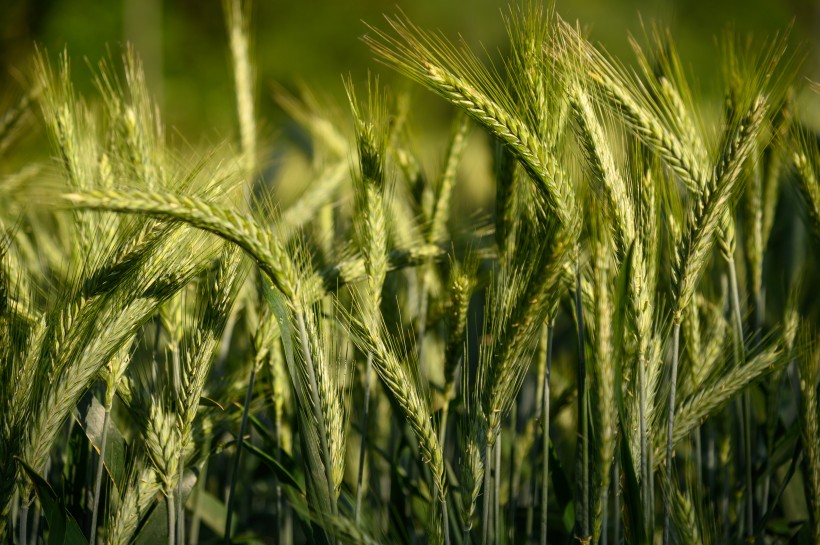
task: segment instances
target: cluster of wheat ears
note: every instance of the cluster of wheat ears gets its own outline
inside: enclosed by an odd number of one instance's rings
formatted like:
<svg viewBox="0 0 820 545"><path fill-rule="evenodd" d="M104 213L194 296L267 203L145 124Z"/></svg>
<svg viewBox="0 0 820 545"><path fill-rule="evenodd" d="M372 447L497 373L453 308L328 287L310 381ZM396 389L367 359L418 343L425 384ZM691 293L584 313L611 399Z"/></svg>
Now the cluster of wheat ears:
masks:
<svg viewBox="0 0 820 545"><path fill-rule="evenodd" d="M820 149L793 97L819 90L797 77L798 63L782 37L762 43L729 37L721 41L724 104L715 107L696 94L667 32L649 31L630 68L617 62L550 10L530 1L505 11L509 53L493 64L398 15L363 39L384 64L411 78L453 105L452 131L437 170L426 171L407 128L417 110L372 80L364 87L345 81L351 115L333 115L310 95L274 94L306 139L303 191L292 179L273 179L261 159L247 10L236 0L225 3L239 126L237 146L170 146L135 53L126 49L121 71L104 62L96 72L97 100L87 103L73 88L66 54L57 63L38 53L31 90L0 118L0 159L9 158L21 129L42 122L57 161L45 159L0 177L0 539L8 544L160 543L536 543L820 543L820 361L816 250L820 233ZM456 216L459 194L472 175L492 179L496 193L486 212ZM471 144L489 159L460 170L460 159Z"/></svg>

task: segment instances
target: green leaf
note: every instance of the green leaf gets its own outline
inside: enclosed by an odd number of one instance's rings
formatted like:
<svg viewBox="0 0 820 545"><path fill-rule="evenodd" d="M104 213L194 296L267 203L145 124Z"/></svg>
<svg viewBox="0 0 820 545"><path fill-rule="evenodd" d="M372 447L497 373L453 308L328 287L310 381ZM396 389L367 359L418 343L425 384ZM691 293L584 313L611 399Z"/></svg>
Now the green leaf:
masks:
<svg viewBox="0 0 820 545"><path fill-rule="evenodd" d="M88 543L79 526L49 484L31 467L18 457L18 462L32 483L43 510L44 515L48 523L48 545L84 545Z"/></svg>
<svg viewBox="0 0 820 545"><path fill-rule="evenodd" d="M267 466L273 470L280 483L284 485L294 487L302 494L306 493L303 480L296 477L280 462L262 450L248 442L242 446L250 453L256 456Z"/></svg>
<svg viewBox="0 0 820 545"><path fill-rule="evenodd" d="M220 538L224 538L224 533L227 513L226 504L202 488L199 488L196 492L190 495L186 504L187 508L192 510L197 508L202 521L211 530Z"/></svg>
<svg viewBox="0 0 820 545"><path fill-rule="evenodd" d="M574 495L573 488L554 447L551 439L549 445L549 468L554 492L559 506L559 510L562 514L562 519L565 532L572 532L575 524Z"/></svg>
<svg viewBox="0 0 820 545"><path fill-rule="evenodd" d="M200 406L205 407L216 408L223 412L225 411L225 407L221 404L215 400L206 396L200 396Z"/></svg>
<svg viewBox="0 0 820 545"><path fill-rule="evenodd" d="M104 467L114 485L115 489L119 489L119 484L125 482L127 478L126 459L126 443L124 438L114 422L113 418L109 418L104 461ZM101 441L105 417L105 407L92 395L89 405L84 411L80 408L82 416L78 420L93 448L98 456L101 449Z"/></svg>
<svg viewBox="0 0 820 545"><path fill-rule="evenodd" d="M167 502L163 500L157 503L154 507L144 519L144 524L141 523L141 527L133 542L136 545L153 545L161 543L167 543L168 539L167 526ZM184 472L181 489L184 503L189 496L198 479L199 471L190 469Z"/></svg>

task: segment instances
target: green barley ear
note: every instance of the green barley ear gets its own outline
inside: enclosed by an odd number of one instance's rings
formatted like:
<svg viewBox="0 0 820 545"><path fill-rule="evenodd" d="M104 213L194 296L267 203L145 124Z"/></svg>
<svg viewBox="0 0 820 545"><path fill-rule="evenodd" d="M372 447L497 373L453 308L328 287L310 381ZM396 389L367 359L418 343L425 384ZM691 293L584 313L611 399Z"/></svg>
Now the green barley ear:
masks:
<svg viewBox="0 0 820 545"><path fill-rule="evenodd" d="M740 392L748 386L762 377L779 369L787 362L787 356L780 347L771 346L765 348L755 355L748 358L747 363L740 367L731 367L712 377L696 391L685 399L678 402L672 440L673 446L683 440L706 419L715 414ZM660 436L655 440L655 452L653 461L655 467L664 462L665 457Z"/></svg>
<svg viewBox="0 0 820 545"><path fill-rule="evenodd" d="M765 116L767 103L764 97L758 96L748 103L747 108L733 114L724 133L720 156L710 181L704 188L688 216L686 231L677 249L672 273L673 281L673 318L676 323L681 323L683 310L693 297L700 274L706 264L723 216L728 213L739 190L740 176L744 162L750 157Z"/></svg>
<svg viewBox="0 0 820 545"><path fill-rule="evenodd" d="M566 79L562 77L560 53L554 30L556 18L554 1L545 6L541 2L528 1L509 8L509 12L504 17L511 48L511 52L507 67L507 77L517 104L519 113L533 129L538 138L546 142L553 152L558 149L563 136L569 102L566 92Z"/></svg>
<svg viewBox="0 0 820 545"><path fill-rule="evenodd" d="M555 215L571 239L576 237L580 229L580 219L574 189L564 173L548 143L541 141L530 124L515 114L518 110L512 93L469 51L458 49L442 36L424 32L404 17L387 18L394 35L374 28L372 36L367 36L363 39L385 63L415 80L459 108L505 145L532 179L543 196L550 212Z"/></svg>
<svg viewBox="0 0 820 545"><path fill-rule="evenodd" d="M463 264L455 263L451 271L450 289L451 301L447 315L445 319L448 327L447 338L445 349L445 394L453 387L456 378L455 374L458 366L464 356L464 352L467 332L467 320L470 301L476 286L476 277L478 265L477 260L470 258Z"/></svg>
<svg viewBox="0 0 820 545"><path fill-rule="evenodd" d="M689 189L696 191L702 186L705 173L692 152L683 142L676 128L677 113L667 105L657 102L656 97L664 97L662 89L654 90L658 85L656 77L644 83L636 73L600 51L579 34L578 30L562 20L557 26L568 57L578 59L571 64L577 71L576 76L601 93L613 105L629 127L647 146L658 153ZM638 48L641 64L646 64L645 55Z"/></svg>
<svg viewBox="0 0 820 545"><path fill-rule="evenodd" d="M372 354L375 367L384 385L401 410L416 438L423 461L429 466L432 476L435 493L435 501L441 503L441 509L436 516L441 516L438 527L442 528L443 538L449 543L447 504L447 487L443 451L433 425L426 389L421 379L419 365L414 350L401 350L390 337L383 320L379 320L375 329L370 327L358 316L367 316L367 312L357 308L356 315L347 315L346 323L356 344L363 352ZM362 304L363 298L354 294L354 300L357 306Z"/></svg>
<svg viewBox="0 0 820 545"><path fill-rule="evenodd" d="M592 272L592 288L594 297L590 334L592 338L590 354L589 397L592 410L590 421L594 452L591 464L593 483L591 493L592 533L593 541L598 541L602 528L606 523L609 500L609 492L612 461L615 455L615 444L617 433L615 394L615 367L621 364L616 359L615 337L620 333L615 332L617 305L625 306L628 300L626 294L617 294L614 279L614 265L611 253L605 242L598 240L593 243Z"/></svg>
<svg viewBox="0 0 820 545"><path fill-rule="evenodd" d="M386 105L379 89L378 79L368 85L368 99L366 109L357 100L352 83L348 80L346 87L354 118L357 145L358 151L360 176L356 178L356 204L357 210L354 221L364 259L371 302L364 309L377 313L380 306L382 285L387 271L387 239L386 180L386 139L388 134Z"/></svg>

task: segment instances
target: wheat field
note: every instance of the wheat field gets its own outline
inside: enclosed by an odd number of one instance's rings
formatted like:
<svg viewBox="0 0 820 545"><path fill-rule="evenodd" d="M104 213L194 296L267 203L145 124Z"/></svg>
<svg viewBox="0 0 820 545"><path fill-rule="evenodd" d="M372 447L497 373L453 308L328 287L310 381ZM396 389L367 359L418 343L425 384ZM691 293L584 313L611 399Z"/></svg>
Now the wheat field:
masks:
<svg viewBox="0 0 820 545"><path fill-rule="evenodd" d="M499 62L439 33L422 30L401 13L370 23L362 43L379 61L367 81L343 80L347 103L330 105L306 89L298 95L274 86L273 96L306 141L273 175L265 151L272 129L258 113L259 94L270 87L256 80L251 12L241 0L224 0L225 44L232 66L237 135L218 143L182 145L170 136L145 80L138 52L131 47L94 67L96 93L77 92L67 54L37 49L29 88L0 112L0 164L11 164L20 135L35 125L47 131L52 149L0 179L0 543L17 544L453 544L820 544L820 347L817 342L820 299L812 287L820 274L820 137L804 122L820 104L820 86L800 76L803 53L783 34L765 41L727 32L720 40L722 104L702 96L669 31L650 26L633 43L634 59L617 60L549 6L523 0L502 13L510 47ZM408 94L393 92L374 73L394 70L451 106L450 133L435 136L437 162L421 152L412 125L426 114ZM483 183L491 193L488 205L472 210L467 202Z"/></svg>

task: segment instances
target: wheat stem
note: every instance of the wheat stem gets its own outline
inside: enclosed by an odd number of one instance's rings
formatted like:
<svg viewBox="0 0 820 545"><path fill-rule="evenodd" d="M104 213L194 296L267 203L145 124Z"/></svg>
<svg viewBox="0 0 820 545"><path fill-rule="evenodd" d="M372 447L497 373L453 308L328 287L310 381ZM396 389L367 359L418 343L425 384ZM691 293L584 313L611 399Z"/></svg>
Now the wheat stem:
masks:
<svg viewBox="0 0 820 545"><path fill-rule="evenodd" d="M176 541L176 521L175 523L176 509L174 499L175 496L172 488L166 496L167 521L168 545L175 545Z"/></svg>
<svg viewBox="0 0 820 545"><path fill-rule="evenodd" d="M366 365L365 380L365 386L363 406L362 424L361 445L358 464L357 491L354 517L357 524L360 522L360 514L362 501L364 493L363 483L363 479L365 468L365 457L368 434L369 420L370 390L372 367L373 360L372 353L368 353Z"/></svg>
<svg viewBox="0 0 820 545"><path fill-rule="evenodd" d="M578 430L577 440L579 444L577 448L578 455L577 466L578 472L576 490L577 504L580 510L580 516L577 515L576 529L578 538L584 541L590 537L589 514L589 469L588 416L587 381L584 313L581 293L582 289L579 256L576 256L575 267L575 307L577 327L578 349L579 358L576 377L578 394L577 398Z"/></svg>
<svg viewBox="0 0 820 545"><path fill-rule="evenodd" d="M226 515L224 535L224 541L225 545L230 545L232 537L232 529L233 507L235 500L235 493L240 467L241 454L245 436L257 369L255 362L251 367L244 403L239 433L236 442L236 451L234 454L231 474L228 486L228 496L226 502Z"/></svg>
<svg viewBox="0 0 820 545"><path fill-rule="evenodd" d="M98 512L101 490L105 457L107 437L111 410L111 403L105 403L103 426L99 456L96 469L94 492L92 503L92 514L90 532L89 545L94 545L96 536ZM106 400L112 396L106 395Z"/></svg>
<svg viewBox="0 0 820 545"><path fill-rule="evenodd" d="M672 364L670 380L669 408L667 428L666 459L666 482L668 491L674 490L673 483L673 467L674 463L673 452L673 432L675 417L676 392L680 337L680 324L678 320L673 323L672 342ZM664 520L663 541L664 545L669 544L670 534L671 497L664 498Z"/></svg>
<svg viewBox="0 0 820 545"><path fill-rule="evenodd" d="M29 512L28 502L27 500L23 500L20 507L18 517L18 543L23 545L28 543L27 538L28 510Z"/></svg>
<svg viewBox="0 0 820 545"><path fill-rule="evenodd" d="M542 422L542 443L541 492L542 498L540 518L541 534L540 541L541 545L546 545L547 541L548 517L549 466L549 446L550 440L549 436L550 420L550 380L554 334L554 318L547 321L547 335L546 358L543 388L543 401L541 418Z"/></svg>

